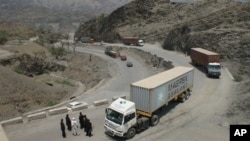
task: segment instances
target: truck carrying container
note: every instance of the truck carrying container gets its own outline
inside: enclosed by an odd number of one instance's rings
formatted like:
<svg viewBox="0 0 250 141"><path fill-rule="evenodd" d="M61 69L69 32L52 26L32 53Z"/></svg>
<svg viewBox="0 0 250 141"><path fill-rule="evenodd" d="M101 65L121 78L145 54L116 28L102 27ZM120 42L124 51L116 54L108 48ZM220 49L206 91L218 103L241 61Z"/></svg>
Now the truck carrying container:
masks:
<svg viewBox="0 0 250 141"><path fill-rule="evenodd" d="M136 109L143 112L147 114L151 114L156 110L173 99L178 98L179 94L184 93L187 89L191 89L193 86L194 69L193 68L181 67L176 67L176 68L163 72L147 78L131 84L130 93L130 100L134 102L136 105Z"/></svg>
<svg viewBox="0 0 250 141"><path fill-rule="evenodd" d="M142 46L144 45L144 41L138 37L123 37L122 41L125 45L129 45Z"/></svg>
<svg viewBox="0 0 250 141"><path fill-rule="evenodd" d="M152 76L139 81L135 82L130 85L130 100L119 98L113 102L111 104L106 110L106 114L104 127L105 127L107 133L113 136L118 136L122 137L131 138L138 132L142 131L148 128L150 125L153 126L157 125L159 121L159 115L161 111L160 109L166 105L172 100L180 100L183 102L188 99L193 86L194 76L194 69L189 67L177 67L172 69Z"/></svg>
<svg viewBox="0 0 250 141"><path fill-rule="evenodd" d="M197 65L203 66L206 70L207 75L210 76L218 77L219 78L221 74L220 72L221 66L219 62L220 62L220 55L218 53L206 50L207 49L197 48L191 48L190 52L190 56L192 63L192 64Z"/></svg>

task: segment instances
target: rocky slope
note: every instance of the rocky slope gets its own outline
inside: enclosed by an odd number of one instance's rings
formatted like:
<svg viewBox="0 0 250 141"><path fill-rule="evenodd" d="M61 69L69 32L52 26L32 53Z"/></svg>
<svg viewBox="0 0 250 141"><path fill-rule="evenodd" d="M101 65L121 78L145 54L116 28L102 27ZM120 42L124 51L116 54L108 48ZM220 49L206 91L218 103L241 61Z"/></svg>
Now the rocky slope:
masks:
<svg viewBox="0 0 250 141"><path fill-rule="evenodd" d="M191 3L181 3L169 2L165 0L150 0L146 1L142 0L136 0L116 10L106 17L93 19L81 25L78 29L75 35L79 38L83 36L90 36L95 38L98 40L103 40L109 42L119 42L123 36L137 36L142 38L147 42L158 42L162 43L162 47L166 49L188 52L191 47L200 47L219 52L222 56L222 61L224 66L229 67L235 77L239 80L250 78L250 53L249 49L250 43L250 4L223 0L203 0L199 2Z"/></svg>

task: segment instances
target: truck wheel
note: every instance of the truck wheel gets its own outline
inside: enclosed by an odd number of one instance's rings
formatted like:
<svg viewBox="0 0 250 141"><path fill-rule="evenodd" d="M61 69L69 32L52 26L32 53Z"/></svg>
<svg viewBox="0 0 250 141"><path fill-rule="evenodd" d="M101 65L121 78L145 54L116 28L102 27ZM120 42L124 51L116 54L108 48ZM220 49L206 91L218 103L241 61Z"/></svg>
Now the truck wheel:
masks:
<svg viewBox="0 0 250 141"><path fill-rule="evenodd" d="M154 126L158 124L159 123L159 119L158 115L153 115L150 120L151 126Z"/></svg>
<svg viewBox="0 0 250 141"><path fill-rule="evenodd" d="M187 92L186 96L185 97L186 100L188 100L191 94L189 93L191 92Z"/></svg>
<svg viewBox="0 0 250 141"><path fill-rule="evenodd" d="M135 136L136 132L135 128L130 128L127 133L126 138L127 136L127 139L133 138Z"/></svg>

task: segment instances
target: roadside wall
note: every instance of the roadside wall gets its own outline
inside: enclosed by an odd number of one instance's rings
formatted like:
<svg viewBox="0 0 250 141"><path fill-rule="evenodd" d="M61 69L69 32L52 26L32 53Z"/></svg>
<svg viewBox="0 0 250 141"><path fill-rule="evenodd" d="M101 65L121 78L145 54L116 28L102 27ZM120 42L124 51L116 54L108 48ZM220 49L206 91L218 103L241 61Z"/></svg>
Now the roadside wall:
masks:
<svg viewBox="0 0 250 141"><path fill-rule="evenodd" d="M4 130L3 129L1 123L0 125L0 141L9 141L9 140L6 135Z"/></svg>

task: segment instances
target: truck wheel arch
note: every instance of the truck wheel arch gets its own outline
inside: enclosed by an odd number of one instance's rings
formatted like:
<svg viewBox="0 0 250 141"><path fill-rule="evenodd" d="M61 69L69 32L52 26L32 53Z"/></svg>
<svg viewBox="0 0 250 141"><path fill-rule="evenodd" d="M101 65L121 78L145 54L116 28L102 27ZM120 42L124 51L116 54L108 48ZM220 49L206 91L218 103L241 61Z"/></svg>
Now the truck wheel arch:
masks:
<svg viewBox="0 0 250 141"><path fill-rule="evenodd" d="M159 122L159 116L158 115L154 115L150 118L150 122L151 126L154 126L158 124Z"/></svg>
<svg viewBox="0 0 250 141"><path fill-rule="evenodd" d="M136 133L136 129L133 127L131 127L126 134L126 138L129 139L134 137Z"/></svg>

